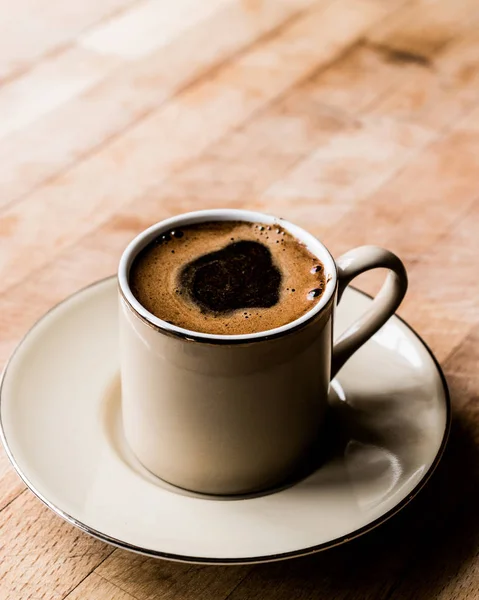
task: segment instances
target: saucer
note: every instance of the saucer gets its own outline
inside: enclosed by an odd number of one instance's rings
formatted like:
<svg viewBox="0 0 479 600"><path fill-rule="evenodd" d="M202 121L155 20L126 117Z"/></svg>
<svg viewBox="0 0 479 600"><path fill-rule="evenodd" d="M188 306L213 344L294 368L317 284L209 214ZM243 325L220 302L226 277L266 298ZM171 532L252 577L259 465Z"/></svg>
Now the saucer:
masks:
<svg viewBox="0 0 479 600"><path fill-rule="evenodd" d="M414 331L395 316L348 361L332 384L328 426L332 442L327 456L319 468L301 480L266 494L247 497L207 497L175 488L152 475L134 457L125 442L121 425L120 406L116 277L112 277L81 290L54 308L34 326L18 347L5 370L0 397L0 432L9 458L26 485L51 509L75 526L104 541L145 555L186 562L219 564L267 562L323 550L345 542L372 529L394 515L421 489L439 462L444 449L450 425L450 403L446 383L434 356ZM335 325L338 334L369 307L372 299L356 290L348 287L337 310Z"/></svg>

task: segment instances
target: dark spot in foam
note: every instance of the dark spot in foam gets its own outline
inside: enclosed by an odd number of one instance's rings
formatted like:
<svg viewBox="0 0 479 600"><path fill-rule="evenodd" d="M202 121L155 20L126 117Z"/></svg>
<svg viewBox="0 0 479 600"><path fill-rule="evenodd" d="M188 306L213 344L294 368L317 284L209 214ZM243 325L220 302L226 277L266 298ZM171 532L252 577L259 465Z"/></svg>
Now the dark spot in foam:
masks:
<svg viewBox="0 0 479 600"><path fill-rule="evenodd" d="M275 305L279 300L281 281L282 277L279 269L274 265L270 250L261 243L252 241L239 241L230 244L220 250L202 256L183 267L180 276L180 283L193 301L204 311L216 313L227 313L237 309L256 308L268 308Z"/></svg>

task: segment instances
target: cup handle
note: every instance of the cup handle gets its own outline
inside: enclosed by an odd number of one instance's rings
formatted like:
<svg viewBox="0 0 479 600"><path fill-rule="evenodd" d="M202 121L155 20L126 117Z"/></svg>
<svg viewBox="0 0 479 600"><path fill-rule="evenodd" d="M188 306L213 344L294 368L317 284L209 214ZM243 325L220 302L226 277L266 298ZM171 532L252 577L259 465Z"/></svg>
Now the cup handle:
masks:
<svg viewBox="0 0 479 600"><path fill-rule="evenodd" d="M408 284L406 270L400 259L390 251L376 246L361 246L347 252L337 259L338 279L338 304L341 299L343 292L352 280L361 273L377 268L387 268L389 272L384 283L367 311L341 335L334 345L332 359L331 378L333 378L355 351L363 345L394 313L405 296Z"/></svg>

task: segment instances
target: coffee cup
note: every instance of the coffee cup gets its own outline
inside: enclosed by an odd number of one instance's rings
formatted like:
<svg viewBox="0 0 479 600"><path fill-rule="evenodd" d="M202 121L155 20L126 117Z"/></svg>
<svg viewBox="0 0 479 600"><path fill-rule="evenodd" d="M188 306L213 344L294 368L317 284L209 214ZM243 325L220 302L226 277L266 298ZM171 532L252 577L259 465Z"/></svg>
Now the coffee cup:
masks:
<svg viewBox="0 0 479 600"><path fill-rule="evenodd" d="M347 252L335 261L325 246L311 234L284 219L246 210L223 209L198 211L177 216L154 225L137 236L125 249L119 264L120 346L123 424L126 440L140 462L155 475L173 485L199 493L219 495L248 494L277 486L301 470L321 442L331 380L346 362L394 313L406 293L408 276L400 259L388 250L374 246L363 246ZM162 233L190 225L214 221L243 221L281 227L307 248L324 266L325 286L319 301L306 313L289 323L269 330L237 335L212 334L185 329L153 315L136 299L129 282L130 269L138 254ZM333 343L334 312L346 287L358 275L375 267L389 270L382 287L366 313Z"/></svg>

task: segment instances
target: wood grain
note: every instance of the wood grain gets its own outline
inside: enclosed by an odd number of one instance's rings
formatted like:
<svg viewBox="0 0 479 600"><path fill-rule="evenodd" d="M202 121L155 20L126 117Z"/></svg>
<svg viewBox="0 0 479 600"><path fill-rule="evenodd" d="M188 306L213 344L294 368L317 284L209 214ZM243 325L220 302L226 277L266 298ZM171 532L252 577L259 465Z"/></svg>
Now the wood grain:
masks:
<svg viewBox="0 0 479 600"><path fill-rule="evenodd" d="M13 3L0 0L0 357L3 364L26 331L50 307L83 286L115 271L122 249L135 234L160 219L187 210L225 206L257 209L287 217L320 236L336 256L357 244L378 243L398 252L407 264L411 288L400 312L424 337L443 364L451 389L454 417L451 439L443 461L427 488L401 514L367 536L322 554L281 564L252 567L199 567L156 561L117 550L91 538L60 520L27 491L0 450L0 600L105 600L204 599L471 600L479 596L479 373L479 189L476 181L479 170L479 7L476 0L179 0L173 3L150 0L101 0L72 3L23 0ZM377 273L357 280L370 293L378 287Z"/></svg>
<svg viewBox="0 0 479 600"><path fill-rule="evenodd" d="M134 556L121 550L116 550L110 557L97 567L95 572L125 591L134 595L137 600L154 600L161 592L161 598L168 600L181 600L189 598L206 597L210 600L222 600L229 596L242 582L249 574L251 567L243 566L234 566L226 568L172 563L139 556Z"/></svg>
<svg viewBox="0 0 479 600"><path fill-rule="evenodd" d="M135 600L135 597L125 592L96 574L92 573L69 593L65 598L68 600L82 600L86 599L91 600Z"/></svg>
<svg viewBox="0 0 479 600"><path fill-rule="evenodd" d="M2 542L0 553L0 560L2 576L0 580L0 597L8 599L19 598L38 598L53 599L62 598L84 578L85 574L91 571L112 552L112 548L81 533L46 509L31 493L24 493L0 512L0 538Z"/></svg>

